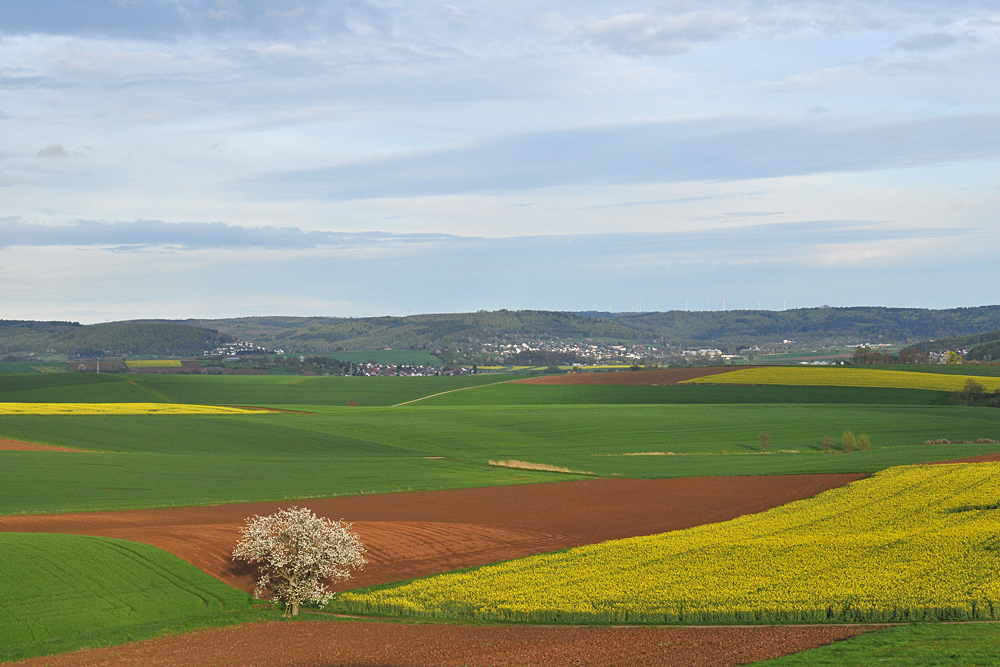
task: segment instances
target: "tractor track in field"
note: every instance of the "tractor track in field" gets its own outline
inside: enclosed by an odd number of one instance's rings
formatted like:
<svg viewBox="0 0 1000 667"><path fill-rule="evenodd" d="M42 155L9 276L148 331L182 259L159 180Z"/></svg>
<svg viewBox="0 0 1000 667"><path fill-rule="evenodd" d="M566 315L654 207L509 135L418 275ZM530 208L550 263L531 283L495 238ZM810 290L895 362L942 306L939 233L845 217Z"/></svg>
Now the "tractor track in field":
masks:
<svg viewBox="0 0 1000 667"><path fill-rule="evenodd" d="M399 407L415 403L439 396L466 390L475 389L516 382L515 380L507 380L499 382L474 385L448 390L406 401L392 405L391 407Z"/></svg>

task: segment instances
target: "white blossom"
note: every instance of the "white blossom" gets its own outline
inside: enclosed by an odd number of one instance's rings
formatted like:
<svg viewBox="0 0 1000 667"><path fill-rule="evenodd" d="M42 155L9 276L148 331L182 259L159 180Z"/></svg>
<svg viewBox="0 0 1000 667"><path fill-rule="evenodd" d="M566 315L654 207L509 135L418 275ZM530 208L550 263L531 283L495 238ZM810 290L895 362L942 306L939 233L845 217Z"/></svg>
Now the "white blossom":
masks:
<svg viewBox="0 0 1000 667"><path fill-rule="evenodd" d="M293 507L265 517L255 516L247 519L241 539L233 551L233 559L257 565L260 573L254 595L262 598L270 589L274 599L285 602L285 615L297 615L300 603L326 603L332 596L332 592L321 582L325 580L343 580L351 577L351 570L361 569L366 562L364 556L366 552L358 535L351 530L352 524L318 517L309 509Z"/></svg>

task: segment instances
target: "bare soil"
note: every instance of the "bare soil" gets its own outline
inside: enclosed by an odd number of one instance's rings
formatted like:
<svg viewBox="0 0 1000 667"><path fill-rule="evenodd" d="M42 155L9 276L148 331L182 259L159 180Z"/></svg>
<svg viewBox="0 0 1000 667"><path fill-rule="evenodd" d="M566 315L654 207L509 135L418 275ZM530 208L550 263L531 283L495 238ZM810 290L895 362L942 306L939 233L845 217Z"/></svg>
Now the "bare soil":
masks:
<svg viewBox="0 0 1000 667"><path fill-rule="evenodd" d="M511 382L515 384L550 385L613 385L656 386L673 385L686 380L739 370L741 366L716 366L694 368L651 370L599 372L583 372L530 378Z"/></svg>
<svg viewBox="0 0 1000 667"><path fill-rule="evenodd" d="M957 459L933 462L932 464L970 463L974 463L995 462L1000 461L1000 453L990 453L981 455Z"/></svg>
<svg viewBox="0 0 1000 667"><path fill-rule="evenodd" d="M609 627L602 628L433 625L344 621L302 621L257 623L160 638L117 647L84 650L56 656L34 658L14 664L20 667L176 667L193 665L219 667L481 667L561 665L607 667L729 667L777 657L842 640L875 629L875 627L816 626L659 628Z"/></svg>
<svg viewBox="0 0 1000 667"><path fill-rule="evenodd" d="M266 515L290 506L307 506L321 516L352 521L368 551L369 564L351 580L333 586L342 590L402 580L613 539L660 533L734 518L805 498L866 476L855 474L823 475L718 477L645 480L637 479L602 479L496 487L341 497L279 502L107 512L0 516L0 530L101 535L144 542L177 555L219 579L249 592L253 587L251 572L233 564L230 555L247 516Z"/></svg>
<svg viewBox="0 0 1000 667"><path fill-rule="evenodd" d="M73 452L82 452L86 450L40 444L1 438L0 439L0 450L11 451L50 451Z"/></svg>

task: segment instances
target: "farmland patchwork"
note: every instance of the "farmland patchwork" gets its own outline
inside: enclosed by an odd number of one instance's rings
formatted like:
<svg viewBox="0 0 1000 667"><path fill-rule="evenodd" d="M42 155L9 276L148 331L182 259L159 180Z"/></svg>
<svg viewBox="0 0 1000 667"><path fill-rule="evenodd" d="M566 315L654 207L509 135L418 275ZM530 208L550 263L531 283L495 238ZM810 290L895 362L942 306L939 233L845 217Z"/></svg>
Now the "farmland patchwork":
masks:
<svg viewBox="0 0 1000 667"><path fill-rule="evenodd" d="M337 608L358 613L540 622L653 623L772 623L777 622L959 620L1000 618L1000 560L995 556L1000 539L1000 492L996 484L1000 464L895 467L842 488L755 515L671 533L615 541L517 560L462 573L443 575L383 589L343 594L336 603Z"/></svg>

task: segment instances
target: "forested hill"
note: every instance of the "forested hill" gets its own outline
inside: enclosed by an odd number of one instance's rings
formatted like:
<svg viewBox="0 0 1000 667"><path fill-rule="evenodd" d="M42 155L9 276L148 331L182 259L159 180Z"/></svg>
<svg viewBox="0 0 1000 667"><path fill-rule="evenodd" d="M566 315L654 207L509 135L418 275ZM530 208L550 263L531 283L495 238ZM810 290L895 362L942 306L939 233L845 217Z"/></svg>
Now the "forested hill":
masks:
<svg viewBox="0 0 1000 667"><path fill-rule="evenodd" d="M539 311L505 311L364 318L335 318L261 317L209 320L189 320L185 323L212 329L273 348L304 352L351 349L463 347L471 343L501 340L512 341L534 338L570 339L601 338L626 341L683 345L711 344L720 345L760 344L789 339L805 344L822 341L908 343L1000 330L1000 305L942 310L867 307L798 309L782 311L678 311L639 313L578 313Z"/></svg>
<svg viewBox="0 0 1000 667"><path fill-rule="evenodd" d="M819 342L912 344L921 341L946 339L962 341L1000 330L1000 306L939 310L861 307L853 308L818 308L777 311L679 311L639 313L578 313L539 311L506 311L363 318L287 317L256 317L210 320L136 321L89 325L66 322L0 321L0 355L59 353L86 356L145 354L172 356L193 356L237 339L287 351L304 353L341 350L464 348L477 343L501 341L512 342L534 339L574 339L595 338L653 344L733 346L764 344L788 339L807 345Z"/></svg>
<svg viewBox="0 0 1000 667"><path fill-rule="evenodd" d="M310 317L257 317L211 320L187 320L193 325L212 328L264 346L299 352L313 352L335 350L369 350L389 347L396 349L432 349L436 347L460 347L476 342L546 338L568 339L603 338L635 340L637 332L627 325L605 318L592 318L564 312L502 310L491 312L416 315L404 317L342 318Z"/></svg>
<svg viewBox="0 0 1000 667"><path fill-rule="evenodd" d="M782 311L762 311L698 312L672 311L660 313L628 313L612 315L612 320L628 326L644 337L666 336L691 341L712 341L729 344L745 341L756 343L787 339L805 342L831 340L868 342L904 343L958 336L970 336L1000 329L1000 305L937 310L928 309L867 307L794 309Z"/></svg>
<svg viewBox="0 0 1000 667"><path fill-rule="evenodd" d="M208 329L166 322L121 322L86 325L70 322L45 322L0 320L0 355L51 354L65 354L84 357L119 356L139 354L173 356L195 356L232 340L230 336Z"/></svg>
<svg viewBox="0 0 1000 667"><path fill-rule="evenodd" d="M986 361L1000 360L1000 330L966 336L950 337L915 344L913 347L924 352L967 349L966 358L971 360Z"/></svg>

